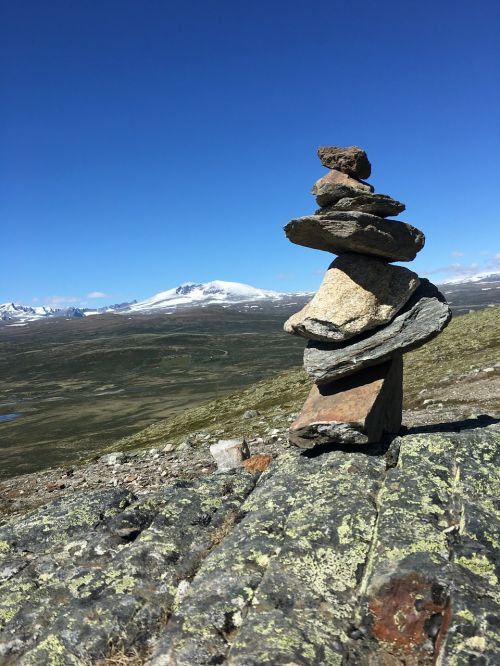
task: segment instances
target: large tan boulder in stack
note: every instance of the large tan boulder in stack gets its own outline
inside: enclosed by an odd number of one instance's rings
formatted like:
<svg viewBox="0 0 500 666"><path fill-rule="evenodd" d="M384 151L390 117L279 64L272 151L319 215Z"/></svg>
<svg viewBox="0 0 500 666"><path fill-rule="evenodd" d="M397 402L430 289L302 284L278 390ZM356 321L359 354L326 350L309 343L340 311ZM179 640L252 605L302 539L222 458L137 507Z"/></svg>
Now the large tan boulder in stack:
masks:
<svg viewBox="0 0 500 666"><path fill-rule="evenodd" d="M423 344L439 333L447 324L451 316L448 305L436 287L406 268L392 265L391 261L411 261L425 243L424 233L409 224L386 218L404 211L405 206L387 195L374 193L374 187L359 180L370 176L371 166L365 152L359 148L320 147L318 153L322 163L331 171L317 181L312 190L321 208L313 215L293 220L285 226L285 233L292 242L339 255L329 267L318 292L303 309L289 318L284 327L286 331L309 339L303 360L306 370L315 383L299 416L290 428L290 440L301 447L310 448L320 444L341 444L362 445L379 441L385 433L399 432L402 416L402 354Z"/></svg>

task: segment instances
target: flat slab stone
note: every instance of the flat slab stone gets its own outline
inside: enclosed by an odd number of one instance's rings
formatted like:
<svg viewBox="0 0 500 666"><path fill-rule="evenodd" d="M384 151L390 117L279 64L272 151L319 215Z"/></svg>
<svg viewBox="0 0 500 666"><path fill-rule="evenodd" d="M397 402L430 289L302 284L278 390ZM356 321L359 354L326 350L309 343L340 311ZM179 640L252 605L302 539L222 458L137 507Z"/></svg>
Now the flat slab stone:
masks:
<svg viewBox="0 0 500 666"><path fill-rule="evenodd" d="M327 146L320 146L317 151L318 156L325 167L337 170L357 178L364 179L369 177L371 173L371 165L365 151L356 146L345 147Z"/></svg>
<svg viewBox="0 0 500 666"><path fill-rule="evenodd" d="M374 193L370 194L366 193L358 196L345 198L341 199L334 204L319 209L314 213L317 215L326 215L331 216L331 214L340 211L356 211L368 213L382 217L395 216L399 214L405 210L406 206L402 203L394 199L387 195Z"/></svg>
<svg viewBox="0 0 500 666"><path fill-rule="evenodd" d="M311 191L315 196L318 205L323 206L334 203L344 197L350 197L365 193L369 193L373 192L373 187L337 170L332 170L317 181L314 185Z"/></svg>
<svg viewBox="0 0 500 666"><path fill-rule="evenodd" d="M401 355L397 355L390 361L381 365L366 368L357 373L322 386L313 385L300 414L290 427L289 434L290 441L302 448L308 448L327 443L363 445L380 441L383 432L398 432L401 426L402 412L402 397L403 367Z"/></svg>
<svg viewBox="0 0 500 666"><path fill-rule="evenodd" d="M337 254L353 252L381 257L389 261L412 261L425 244L425 236L421 231L404 222L386 219L367 213L351 211L349 212L338 212L331 216L306 216L291 220L284 228L287 239L296 244Z"/></svg>
<svg viewBox="0 0 500 666"><path fill-rule="evenodd" d="M420 283L417 274L403 267L391 265L380 259L351 253L346 253L337 258L330 266L318 291L309 303L285 322L284 330L289 333L300 335L308 339L342 341L390 321L408 300Z"/></svg>
<svg viewBox="0 0 500 666"><path fill-rule="evenodd" d="M451 311L444 297L434 285L422 277L420 285L398 315L388 324L371 332L367 332L346 342L338 344L310 341L304 353L304 366L310 377L318 384L324 384L358 371L362 368L382 363L390 358L397 352L405 353L419 347L438 335L451 320Z"/></svg>

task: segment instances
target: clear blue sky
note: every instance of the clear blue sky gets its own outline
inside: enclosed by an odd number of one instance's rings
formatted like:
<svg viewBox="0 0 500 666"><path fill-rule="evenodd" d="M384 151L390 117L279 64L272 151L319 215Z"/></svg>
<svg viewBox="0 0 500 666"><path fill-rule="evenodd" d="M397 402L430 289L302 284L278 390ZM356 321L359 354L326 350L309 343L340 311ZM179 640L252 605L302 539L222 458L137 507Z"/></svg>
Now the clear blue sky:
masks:
<svg viewBox="0 0 500 666"><path fill-rule="evenodd" d="M370 182L380 191L405 202L408 210L400 217L425 231L428 243L411 267L438 280L448 275L500 266L499 211L500 110L499 73L500 4L495 0L341 1L128 0L18 0L2 3L0 14L1 85L0 208L1 221L0 302L11 300L26 303L103 303L142 298L185 281L232 280L285 291L315 289L332 256L290 244L281 229L291 217L307 214L316 208L309 187L325 172L316 156L317 145L359 145L366 149L373 166Z"/></svg>

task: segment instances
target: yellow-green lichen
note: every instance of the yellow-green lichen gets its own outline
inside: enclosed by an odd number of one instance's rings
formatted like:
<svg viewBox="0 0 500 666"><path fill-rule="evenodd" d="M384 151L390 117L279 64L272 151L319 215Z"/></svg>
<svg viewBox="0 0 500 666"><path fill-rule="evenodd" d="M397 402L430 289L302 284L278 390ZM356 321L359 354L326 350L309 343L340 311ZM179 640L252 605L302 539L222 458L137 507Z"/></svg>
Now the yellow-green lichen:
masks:
<svg viewBox="0 0 500 666"><path fill-rule="evenodd" d="M81 598L87 597L91 595L92 590L87 587L89 583L93 580L93 575L90 573L80 576L73 579L68 583L68 587L74 596Z"/></svg>
<svg viewBox="0 0 500 666"><path fill-rule="evenodd" d="M474 553L471 557L462 556L457 559L456 563L466 568L476 575L486 579L490 585L495 586L498 584L498 579L495 572L495 565L487 559L484 555Z"/></svg>
<svg viewBox="0 0 500 666"><path fill-rule="evenodd" d="M475 618L471 611L467 609L461 609L463 610L458 611L456 615L461 618L471 623L475 621Z"/></svg>
<svg viewBox="0 0 500 666"><path fill-rule="evenodd" d="M10 550L10 546L8 542L1 540L0 541L0 554L8 553Z"/></svg>
<svg viewBox="0 0 500 666"><path fill-rule="evenodd" d="M65 666L76 663L75 658L67 659L66 650L64 646L60 641L58 637L53 634L49 634L45 639L40 642L37 646L24 657L24 663L29 664L44 664L44 666Z"/></svg>

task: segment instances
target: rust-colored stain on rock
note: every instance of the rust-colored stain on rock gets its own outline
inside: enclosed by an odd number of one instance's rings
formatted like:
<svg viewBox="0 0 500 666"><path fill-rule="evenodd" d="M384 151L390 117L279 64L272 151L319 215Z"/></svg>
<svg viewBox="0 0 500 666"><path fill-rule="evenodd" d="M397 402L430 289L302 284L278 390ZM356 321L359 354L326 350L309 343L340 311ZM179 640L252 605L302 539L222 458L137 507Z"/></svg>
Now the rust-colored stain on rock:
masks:
<svg viewBox="0 0 500 666"><path fill-rule="evenodd" d="M449 625L451 610L449 597L443 595L442 591L436 595L436 586L424 577L412 572L406 576L397 578L381 588L377 595L369 600L369 607L372 619L372 633L378 640L395 648L397 652L417 657L417 663L428 664L434 663ZM433 653L429 654L428 646L430 642L434 645Z"/></svg>
<svg viewBox="0 0 500 666"><path fill-rule="evenodd" d="M271 455L265 454L256 454L243 461L243 465L247 471L251 473L258 472L262 472L269 466L273 459Z"/></svg>

